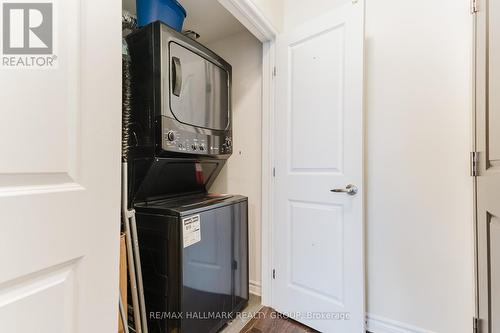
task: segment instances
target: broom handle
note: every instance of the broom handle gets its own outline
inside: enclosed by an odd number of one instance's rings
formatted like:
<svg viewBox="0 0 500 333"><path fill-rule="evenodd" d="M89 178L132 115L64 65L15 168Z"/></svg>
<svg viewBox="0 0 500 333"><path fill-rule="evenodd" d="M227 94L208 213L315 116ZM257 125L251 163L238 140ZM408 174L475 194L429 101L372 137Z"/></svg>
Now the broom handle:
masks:
<svg viewBox="0 0 500 333"><path fill-rule="evenodd" d="M135 329L136 333L142 333L142 327L138 294L136 277L137 277L135 268L132 235L130 223L130 213L128 209L128 193L127 164L125 161L122 165L122 215L123 223L125 227L127 256L128 261L129 275L131 287L131 292Z"/></svg>

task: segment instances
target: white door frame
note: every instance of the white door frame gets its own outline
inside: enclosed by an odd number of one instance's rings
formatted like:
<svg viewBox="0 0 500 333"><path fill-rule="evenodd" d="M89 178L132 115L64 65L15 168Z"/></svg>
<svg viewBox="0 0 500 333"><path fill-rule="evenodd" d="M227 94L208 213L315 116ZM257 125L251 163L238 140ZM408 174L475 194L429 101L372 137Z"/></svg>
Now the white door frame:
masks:
<svg viewBox="0 0 500 333"><path fill-rule="evenodd" d="M273 254L272 237L273 225L272 221L273 211L273 181L272 172L274 165L274 155L273 150L274 140L273 135L275 108L275 84L274 79L275 57L275 41L278 31L255 5L251 0L218 0L220 4L224 7L252 33L263 45L262 80L262 147L261 151L262 161L261 225L261 284L262 305L273 306L272 293L272 262Z"/></svg>

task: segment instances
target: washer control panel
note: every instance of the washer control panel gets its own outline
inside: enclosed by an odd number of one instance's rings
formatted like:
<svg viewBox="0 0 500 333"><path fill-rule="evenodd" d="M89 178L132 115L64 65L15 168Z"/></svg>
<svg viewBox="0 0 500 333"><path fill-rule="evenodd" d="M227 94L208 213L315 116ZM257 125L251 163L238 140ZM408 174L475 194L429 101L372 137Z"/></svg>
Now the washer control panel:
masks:
<svg viewBox="0 0 500 333"><path fill-rule="evenodd" d="M198 155L228 155L232 154L232 139L229 132L222 132L224 135L213 135L197 132L195 132L196 128L180 124L175 120L169 118L163 117L162 122L162 146L163 150L171 152L195 154Z"/></svg>

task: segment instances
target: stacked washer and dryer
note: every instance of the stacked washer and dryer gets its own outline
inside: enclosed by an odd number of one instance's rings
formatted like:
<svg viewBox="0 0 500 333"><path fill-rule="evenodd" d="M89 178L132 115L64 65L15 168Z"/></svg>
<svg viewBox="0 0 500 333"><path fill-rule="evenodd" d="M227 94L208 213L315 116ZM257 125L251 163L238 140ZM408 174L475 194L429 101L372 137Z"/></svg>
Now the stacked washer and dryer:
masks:
<svg viewBox="0 0 500 333"><path fill-rule="evenodd" d="M131 91L131 112L127 120L128 132L127 180L128 186L127 208L135 211L147 322L147 330L151 333L181 332L186 333L209 333L219 331L234 313L244 308L248 300L248 217L247 198L239 195L211 194L207 191L232 153L231 67L226 61L204 46L157 21L126 36L130 55Z"/></svg>

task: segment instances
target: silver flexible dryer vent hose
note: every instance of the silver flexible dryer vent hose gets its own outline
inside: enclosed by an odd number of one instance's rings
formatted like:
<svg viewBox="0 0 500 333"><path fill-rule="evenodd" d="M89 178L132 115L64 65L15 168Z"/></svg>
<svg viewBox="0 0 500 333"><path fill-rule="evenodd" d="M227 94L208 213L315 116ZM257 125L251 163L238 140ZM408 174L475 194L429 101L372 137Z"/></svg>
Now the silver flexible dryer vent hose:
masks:
<svg viewBox="0 0 500 333"><path fill-rule="evenodd" d="M130 67L131 61L126 40L123 37L122 42L122 161L127 163L130 144L130 129L132 106L131 81L131 71ZM135 16L126 11L122 11L122 31L129 30L134 31L137 27L137 20Z"/></svg>
<svg viewBox="0 0 500 333"><path fill-rule="evenodd" d="M122 30L128 29L131 30L135 30L137 27L137 18L133 15L131 14L127 11L123 11L122 14Z"/></svg>
<svg viewBox="0 0 500 333"><path fill-rule="evenodd" d="M128 154L130 146L130 127L132 106L131 85L131 81L130 62L129 58L124 55L122 59L122 72L123 70L122 79L122 161L127 162L128 158Z"/></svg>

